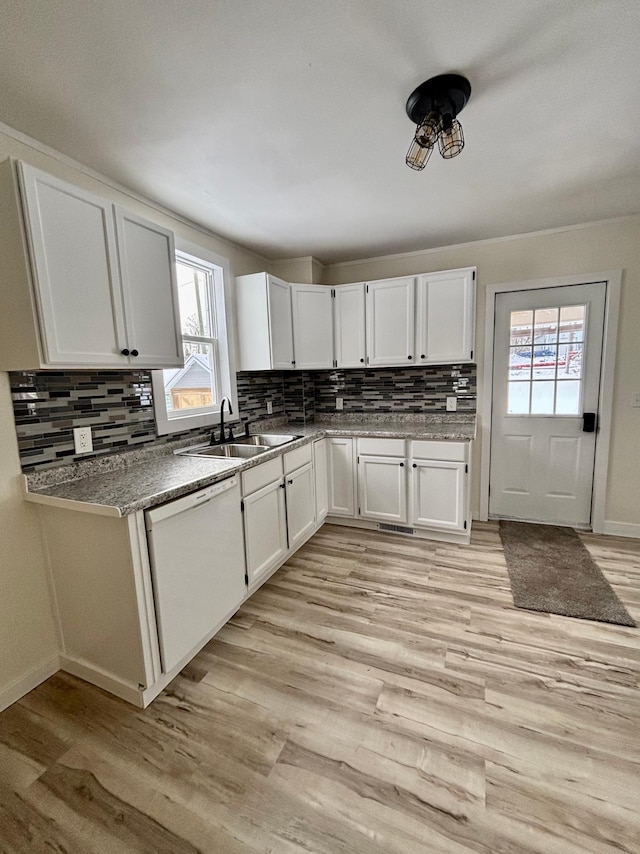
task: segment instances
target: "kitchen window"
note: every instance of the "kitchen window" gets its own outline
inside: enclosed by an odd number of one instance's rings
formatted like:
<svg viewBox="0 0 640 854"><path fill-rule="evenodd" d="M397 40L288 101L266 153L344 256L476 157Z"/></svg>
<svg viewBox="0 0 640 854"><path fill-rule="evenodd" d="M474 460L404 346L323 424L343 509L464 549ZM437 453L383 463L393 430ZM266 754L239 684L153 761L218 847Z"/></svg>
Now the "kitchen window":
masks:
<svg viewBox="0 0 640 854"><path fill-rule="evenodd" d="M228 330L232 322L228 315L230 271L228 261L199 248L181 243L176 250L176 265L183 352L185 361L184 367L153 372L152 378L157 429L159 435L213 425L219 422L220 400L226 396L232 400L236 411L235 373Z"/></svg>

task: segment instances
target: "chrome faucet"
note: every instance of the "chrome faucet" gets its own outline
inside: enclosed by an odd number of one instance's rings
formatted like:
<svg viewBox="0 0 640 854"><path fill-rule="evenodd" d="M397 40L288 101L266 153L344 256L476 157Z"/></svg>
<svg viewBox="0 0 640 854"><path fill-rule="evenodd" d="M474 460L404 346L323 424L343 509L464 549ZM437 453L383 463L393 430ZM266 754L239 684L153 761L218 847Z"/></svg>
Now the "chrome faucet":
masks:
<svg viewBox="0 0 640 854"><path fill-rule="evenodd" d="M215 428L211 434L210 445L219 444L226 442L224 420L224 411L225 403L227 404L229 415L233 415L233 408L230 400L226 396L222 398L220 406L220 437L216 441L215 434ZM230 433L229 439L233 438L232 433Z"/></svg>

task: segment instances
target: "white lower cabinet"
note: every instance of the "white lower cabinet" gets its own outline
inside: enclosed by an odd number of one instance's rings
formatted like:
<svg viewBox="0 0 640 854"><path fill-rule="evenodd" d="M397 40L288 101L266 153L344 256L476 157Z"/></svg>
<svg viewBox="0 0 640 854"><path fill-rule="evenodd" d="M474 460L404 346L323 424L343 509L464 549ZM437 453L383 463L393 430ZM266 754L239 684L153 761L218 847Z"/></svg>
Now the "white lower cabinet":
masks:
<svg viewBox="0 0 640 854"><path fill-rule="evenodd" d="M328 511L328 482L327 459L327 439L321 439L313 442L313 463L314 467L316 514L316 524L318 525L326 518Z"/></svg>
<svg viewBox="0 0 640 854"><path fill-rule="evenodd" d="M288 542L290 551L297 549L311 534L315 528L315 489L313 471L313 465L309 463L286 476L286 509Z"/></svg>
<svg viewBox="0 0 640 854"><path fill-rule="evenodd" d="M281 475L279 478L243 499L245 547L248 582L250 586L286 558L287 550L287 531L284 483Z"/></svg>
<svg viewBox="0 0 640 854"><path fill-rule="evenodd" d="M388 523L407 523L407 470L405 461L392 457L375 456L360 454L358 458L358 492L359 514L362 518L372 519Z"/></svg>
<svg viewBox="0 0 640 854"><path fill-rule="evenodd" d="M412 468L411 523L416 526L461 532L468 527L465 513L465 463L436 460L413 460Z"/></svg>
<svg viewBox="0 0 640 854"><path fill-rule="evenodd" d="M355 464L355 439L348 437L333 437L327 439L328 491L328 511L330 515L352 517L356 515Z"/></svg>

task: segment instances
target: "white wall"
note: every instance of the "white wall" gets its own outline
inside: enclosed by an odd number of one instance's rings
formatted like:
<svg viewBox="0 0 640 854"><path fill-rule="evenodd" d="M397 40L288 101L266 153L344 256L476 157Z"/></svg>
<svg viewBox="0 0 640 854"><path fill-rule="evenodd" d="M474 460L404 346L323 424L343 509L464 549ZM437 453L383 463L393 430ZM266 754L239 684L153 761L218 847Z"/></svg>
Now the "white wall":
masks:
<svg viewBox="0 0 640 854"><path fill-rule="evenodd" d="M8 376L0 370L0 708L15 699L56 668L58 649L50 603L35 507L22 501L20 468ZM88 175L24 142L0 133L0 161L9 156L24 160L50 173L112 200L139 214L172 229L180 237L230 259L233 276L264 270L266 265L265 259L179 220ZM12 283L3 279L0 258L0 288L10 288ZM0 336L4 332L0 316Z"/></svg>
<svg viewBox="0 0 640 854"><path fill-rule="evenodd" d="M631 393L640 392L640 216L554 232L534 234L492 241L484 241L422 252L330 265L324 269L325 284L338 284L470 266L476 266L478 270L476 353L478 364L479 400L485 383L482 370L484 355L485 298L487 285L621 269L623 273L614 394L613 419L605 519L637 535L640 524L640 408L631 408ZM479 508L479 446L474 454L474 512Z"/></svg>

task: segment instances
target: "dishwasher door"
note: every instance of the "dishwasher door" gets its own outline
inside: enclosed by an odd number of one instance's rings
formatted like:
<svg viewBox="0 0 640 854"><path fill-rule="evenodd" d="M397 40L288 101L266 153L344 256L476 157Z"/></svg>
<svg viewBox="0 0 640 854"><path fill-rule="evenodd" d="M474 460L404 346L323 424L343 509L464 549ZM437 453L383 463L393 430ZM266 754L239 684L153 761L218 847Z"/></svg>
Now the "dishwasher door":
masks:
<svg viewBox="0 0 640 854"><path fill-rule="evenodd" d="M243 532L239 478L232 477L212 486L156 508L145 513L163 672L167 673L191 654L195 654L208 637L223 625L240 605L246 592Z"/></svg>

